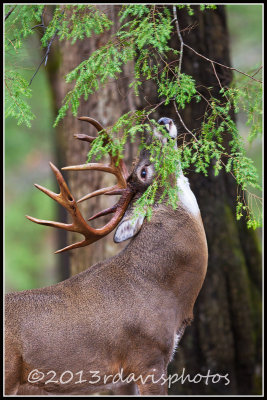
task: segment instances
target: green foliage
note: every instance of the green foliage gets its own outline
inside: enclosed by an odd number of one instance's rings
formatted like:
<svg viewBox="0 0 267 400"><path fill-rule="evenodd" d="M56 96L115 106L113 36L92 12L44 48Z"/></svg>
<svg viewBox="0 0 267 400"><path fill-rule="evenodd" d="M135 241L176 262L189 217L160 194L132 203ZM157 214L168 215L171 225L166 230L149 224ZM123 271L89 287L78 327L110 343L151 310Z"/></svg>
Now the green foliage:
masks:
<svg viewBox="0 0 267 400"><path fill-rule="evenodd" d="M15 7L12 5L5 5L5 15L14 7L14 9L10 15L5 22L5 50L8 51L12 48L16 50L20 49L22 46L26 37L33 34L34 32L33 28L35 23L41 21L41 16L45 5L35 5L31 6L27 5L16 5Z"/></svg>
<svg viewBox="0 0 267 400"><path fill-rule="evenodd" d="M77 39L84 39L84 37L90 37L92 33L99 34L111 27L112 23L105 14L100 12L95 5L80 5L74 6L67 5L55 7L52 19L46 27L41 27L46 30L41 40L42 47L47 47L56 35L61 40L65 39L70 40L73 45ZM19 56L26 38L34 33L34 28L40 26L42 22L42 16L46 6L42 5L17 5L15 6L6 6L6 16L11 9L14 9L5 22L5 47L6 53L15 53L18 58ZM18 125L25 123L29 128L31 125L31 120L35 118L25 98L30 98L32 94L28 83L25 79L22 74L17 72L13 65L6 65L5 83L6 107L6 117L11 116L17 118ZM71 98L72 109L74 114L79 104L78 100L81 94L78 87L77 91L72 98L70 93L67 98ZM65 116L66 109L62 109L60 115ZM85 97L92 92L85 89ZM67 106L71 103L68 101Z"/></svg>
<svg viewBox="0 0 267 400"><path fill-rule="evenodd" d="M249 140L250 144L253 140L262 135L262 112L263 114L262 99L263 94L262 91L262 86L258 82L253 80L249 80L243 76L237 76L232 83L231 87L222 90L222 94L231 101L235 112L243 111L243 112L246 117L246 124L249 128L248 142Z"/></svg>
<svg viewBox="0 0 267 400"><path fill-rule="evenodd" d="M25 123L29 128L31 125L30 121L34 119L35 117L30 106L25 98L30 98L32 94L32 90L28 87L28 83L20 73L14 71L6 72L5 79L5 117L11 116L17 119L18 125Z"/></svg>
<svg viewBox="0 0 267 400"><path fill-rule="evenodd" d="M76 115L80 104L80 98L83 96L86 101L88 96L96 91L106 83L108 82L110 78L116 78L122 70L122 67L125 63L133 58L133 54L130 47L121 43L113 43L111 42L94 52L89 59L83 62L66 77L66 81L69 82L76 80L76 84L73 90L68 92L63 102L64 104L60 109L54 125L55 127L58 123L65 115L70 106L74 115Z"/></svg>
<svg viewBox="0 0 267 400"><path fill-rule="evenodd" d="M54 125L55 127L71 107L72 114L77 115L81 98L87 99L89 95L99 90L112 79L117 79L127 62L134 61L134 75L129 85L138 97L144 81L151 80L156 86L161 104L167 105L173 102L177 113L193 101L199 102L201 98L193 76L189 76L181 71L182 50L170 48L170 37L175 34L179 37L172 13L172 7L137 4L128 4L121 7L120 16L120 26L117 32L110 36L110 40L96 50L85 60L66 76L67 83L76 82L72 89L66 95ZM161 142L151 137L149 148L151 160L155 165L157 176L154 182L137 202L137 210L151 217L152 203L166 201L176 208L177 204L177 192L172 177L181 168L193 167L197 173L209 174L212 166L215 177L224 169L234 177L243 195L237 194L237 219L246 212L248 226L256 228L261 222L254 216L250 205L246 204L245 191L250 197L250 187L260 189L256 170L251 159L247 157L243 140L231 116L233 112L244 110L247 116L247 123L250 128L249 141L253 141L261 132L261 83L252 77L243 75L229 87L221 88L219 99L211 95L209 99L204 99L207 103L207 109L200 129L195 132L187 132L192 138L177 150L168 143L162 147ZM96 34L100 34L111 27L112 21L94 5L61 5L55 7L53 15L41 40L43 47L48 46L56 35L60 40L70 40L72 44L77 40ZM104 140L104 134L100 135L92 144L88 160L94 156L98 159L109 152L122 158L127 140L135 141L145 129L148 135L152 135L152 127L157 123L148 117L158 107L156 105L137 112L124 114L113 127L107 129L107 134L113 138L113 142ZM22 6L35 13L23 28L18 29L17 37L30 34L30 21L40 18L41 6ZM16 90L12 88L11 93L18 93L17 97L11 95L11 101L15 99L25 113L30 112L24 103L16 99L22 96L18 89L20 85L24 97L31 95L19 78ZM180 9L185 8L190 15L195 11L190 4L172 6ZM217 6L201 4L199 10L212 12ZM18 112L14 104L9 110L9 115L15 116ZM19 121L29 123L30 118L21 114ZM163 189L158 199L159 188ZM147 144L143 141L142 146L146 148ZM26 13L25 9L17 6L18 10L22 9ZM213 88L208 88L211 94Z"/></svg>
<svg viewBox="0 0 267 400"><path fill-rule="evenodd" d="M182 156L183 160L182 164L184 168L188 168L190 165L194 165L197 173L201 172L208 177L210 165L213 165L214 174L216 177L223 168L234 177L241 191L247 194L248 198L254 195L249 191L253 188L261 190L257 170L252 160L247 157L243 139L229 113L233 106L236 110L237 105L226 96L226 91L222 89L221 91L228 99L224 104L217 99L211 98L210 103L210 107L205 114L200 132L197 139L191 143L187 144ZM237 199L237 207L236 211L238 220L243 215L246 210L248 226L255 228L261 226L261 216L254 213L252 207L247 206L244 194L241 202L241 198L238 194ZM227 146L230 146L230 151L226 149L225 140L225 135L228 139ZM229 92L230 88L227 92L229 96ZM255 196L254 200L257 201Z"/></svg>
<svg viewBox="0 0 267 400"><path fill-rule="evenodd" d="M164 68L163 72L160 74L160 78L156 79L157 83L158 93L159 97L163 97L165 99L164 103L165 105L169 104L173 99L179 107L183 109L185 108L186 103L190 103L193 97L196 93L195 83L194 79L190 76L183 73L179 74L178 71L178 67L174 67L174 76L171 78L168 77L168 68Z"/></svg>
<svg viewBox="0 0 267 400"><path fill-rule="evenodd" d="M194 15L194 11L191 5L190 4L184 5L177 4L176 6L179 10L180 9L186 8L189 15ZM210 9L212 10L216 9L217 6L215 5L209 4L211 5L201 4L200 6L200 10L203 11Z"/></svg>
<svg viewBox="0 0 267 400"><path fill-rule="evenodd" d="M71 44L74 44L78 39L81 40L92 35L92 33L99 34L110 28L112 26L113 22L109 20L105 14L99 11L99 9L94 5L84 5L78 4L74 7L73 5L65 5L64 7L60 5L56 7L52 18L41 41L43 46L46 47L55 34L59 37L59 40L71 40Z"/></svg>
<svg viewBox="0 0 267 400"><path fill-rule="evenodd" d="M7 15L9 11L13 10L12 12L5 22L5 48L6 56L15 53L17 57L21 56L23 53L23 46L26 38L34 33L33 27L36 22L40 21L40 20L44 5L37 5L29 7L28 5L22 6L5 5L5 14ZM27 100L32 96L32 92L25 77L12 65L6 63L5 78L4 77L5 87L5 117L14 117L17 121L18 125L24 123L29 127L31 126L31 122L35 117Z"/></svg>
<svg viewBox="0 0 267 400"><path fill-rule="evenodd" d="M149 7L141 5L128 5L122 7L120 22L123 22L130 15L132 19L124 24L117 33L117 37L123 40L127 39L133 42L137 50L141 51L149 46L159 52L165 52L170 49L168 43L173 27L171 23L171 15L169 10L165 7L161 10L154 5Z"/></svg>
<svg viewBox="0 0 267 400"><path fill-rule="evenodd" d="M129 15L136 18L132 21L126 22L111 39L108 43L92 53L88 60L86 60L66 76L66 82L76 81L75 87L67 93L64 100L55 123L55 127L65 115L70 106L74 115L76 116L82 95L86 101L88 96L103 87L111 78L116 79L122 71L122 67L130 61L136 59L135 76L133 81L130 86L134 86L136 94L138 95L138 88L142 83L139 77L144 76L150 80L151 74L149 63L151 65L149 48L155 50L156 54L160 53L163 58L165 52L169 50L168 43L172 29L171 18L170 11L164 7L162 12L156 10L156 6L148 7L141 5L122 6L120 19L122 23Z"/></svg>

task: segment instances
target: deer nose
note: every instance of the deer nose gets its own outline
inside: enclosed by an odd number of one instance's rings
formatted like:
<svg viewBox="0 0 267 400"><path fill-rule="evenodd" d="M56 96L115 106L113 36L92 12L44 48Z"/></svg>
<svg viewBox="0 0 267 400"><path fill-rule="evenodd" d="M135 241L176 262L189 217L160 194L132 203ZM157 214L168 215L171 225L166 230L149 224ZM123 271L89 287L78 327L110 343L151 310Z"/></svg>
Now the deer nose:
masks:
<svg viewBox="0 0 267 400"><path fill-rule="evenodd" d="M166 126L165 127L170 136L167 140L169 141L169 139L176 139L177 137L177 128L176 128L172 119L165 117L163 117L158 120L158 124Z"/></svg>
<svg viewBox="0 0 267 400"><path fill-rule="evenodd" d="M165 117L163 117L158 120L158 124L163 125L171 124L169 123L174 121L173 120L169 118Z"/></svg>
<svg viewBox="0 0 267 400"><path fill-rule="evenodd" d="M163 117L158 120L158 124L163 125L164 125L168 133L170 130L170 125L173 121L169 118Z"/></svg>

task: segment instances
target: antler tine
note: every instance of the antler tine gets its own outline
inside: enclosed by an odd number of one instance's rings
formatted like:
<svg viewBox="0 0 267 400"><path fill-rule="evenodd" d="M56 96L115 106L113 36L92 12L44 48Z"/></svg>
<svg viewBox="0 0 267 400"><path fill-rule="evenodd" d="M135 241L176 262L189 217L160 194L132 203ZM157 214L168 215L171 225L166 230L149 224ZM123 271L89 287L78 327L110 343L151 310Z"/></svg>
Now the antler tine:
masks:
<svg viewBox="0 0 267 400"><path fill-rule="evenodd" d="M40 185L36 184L34 184L35 187L41 191L60 204L64 206L65 202L64 201L63 195L69 199L71 201L73 201L73 198L65 181L59 170L54 166L52 162L50 162L50 166L54 173L58 182L60 189L60 193L58 194Z"/></svg>
<svg viewBox="0 0 267 400"><path fill-rule="evenodd" d="M83 134L74 134L74 138L84 141L89 141L87 142L91 143L97 138Z"/></svg>
<svg viewBox="0 0 267 400"><path fill-rule="evenodd" d="M107 214L113 213L117 210L118 206L116 203L115 205L100 212L89 218L88 221L89 221L93 220L102 216L109 215Z"/></svg>
<svg viewBox="0 0 267 400"><path fill-rule="evenodd" d="M83 240L83 241L78 242L65 247L59 250L55 251L55 254L58 254L75 248L82 247L83 247L89 244L91 244L86 241L87 240Z"/></svg>
<svg viewBox="0 0 267 400"><path fill-rule="evenodd" d="M50 161L50 166L55 175L58 182L60 188L60 192L58 196L59 202L64 206L65 202L64 200L62 204L62 200L68 199L70 202L74 201L74 199L64 179L62 175L55 165L51 162Z"/></svg>
<svg viewBox="0 0 267 400"><path fill-rule="evenodd" d="M75 171L92 170L96 170L105 172L113 174L117 177L120 183L123 187L126 187L126 181L128 177L128 172L126 168L126 166L124 170L124 166L121 162L116 168L113 164L93 163L86 163L88 164L83 164L72 166L63 167L60 169L64 170Z"/></svg>
<svg viewBox="0 0 267 400"><path fill-rule="evenodd" d="M116 186L108 187L101 189L95 191L86 195L77 201L77 203L80 203L90 198L92 198L99 195L103 194L107 194L115 189L117 189L117 184Z"/></svg>
<svg viewBox="0 0 267 400"><path fill-rule="evenodd" d="M111 166L109 164L97 163L86 163L88 164L84 164L72 166L63 167L60 169L65 170L77 171L88 170L97 170L106 172L110 173L114 173L115 171L115 169Z"/></svg>
<svg viewBox="0 0 267 400"><path fill-rule="evenodd" d="M105 135L104 142L105 145L112 141L112 140L110 136L101 124L96 120L90 117L84 116L80 117L78 117L79 120L87 122L91 124L97 129L98 133L104 134ZM86 135L79 134L75 136L77 139L89 141L92 137L90 137ZM110 157L113 162L114 157L110 154ZM90 139L85 139L85 136Z"/></svg>
<svg viewBox="0 0 267 400"><path fill-rule="evenodd" d="M59 195L46 188L41 186L42 185L34 184L35 187L46 194L51 198L55 200L56 202Z"/></svg>
<svg viewBox="0 0 267 400"><path fill-rule="evenodd" d="M38 219L30 216L26 215L26 218L35 223L40 224L57 228L66 229L64 230L72 231L72 224L68 224L57 222L45 220Z"/></svg>
<svg viewBox="0 0 267 400"><path fill-rule="evenodd" d="M80 117L77 118L80 120L85 121L90 123L99 131L97 132L105 131L105 130L101 124L96 120L90 117L84 116Z"/></svg>

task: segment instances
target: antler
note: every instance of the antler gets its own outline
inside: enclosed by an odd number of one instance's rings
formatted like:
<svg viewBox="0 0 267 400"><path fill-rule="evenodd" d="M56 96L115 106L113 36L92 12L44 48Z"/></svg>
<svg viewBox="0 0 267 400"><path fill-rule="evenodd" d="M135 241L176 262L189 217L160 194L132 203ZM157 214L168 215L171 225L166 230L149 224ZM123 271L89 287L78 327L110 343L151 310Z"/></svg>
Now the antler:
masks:
<svg viewBox="0 0 267 400"><path fill-rule="evenodd" d="M110 164L94 163L90 163L82 165L66 167L61 169L70 170L98 170L108 172L113 174L118 178L118 183L114 186L98 190L85 196L76 202L69 189L60 171L51 163L50 164L58 182L61 192L57 194L39 185L35 184L35 186L64 207L69 212L72 217L73 222L69 224L37 219L29 216L25 216L33 222L83 234L85 238L84 240L70 245L55 252L58 253L68 250L88 245L104 237L114 229L120 221L126 209L134 194L134 190L126 181L128 177L128 172L123 160L120 160L118 166L116 166L117 161L117 157L110 155ZM98 213L88 220L91 220L110 213L115 213L112 218L102 229L95 229L89 226L80 213L77 203L101 194L106 194L111 195L120 193L121 197L115 205ZM104 130L102 126L94 119L87 117L80 117L79 119L93 124L99 132L105 133L105 141L111 141L111 139ZM81 134L75 135L75 137L81 140L91 142L96 138Z"/></svg>

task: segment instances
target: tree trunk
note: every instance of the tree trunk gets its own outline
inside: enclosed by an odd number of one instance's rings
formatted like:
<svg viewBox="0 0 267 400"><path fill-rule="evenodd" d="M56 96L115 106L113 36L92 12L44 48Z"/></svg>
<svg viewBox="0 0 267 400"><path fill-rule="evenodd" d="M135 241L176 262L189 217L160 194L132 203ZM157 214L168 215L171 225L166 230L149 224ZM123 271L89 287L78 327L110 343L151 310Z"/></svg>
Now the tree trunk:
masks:
<svg viewBox="0 0 267 400"><path fill-rule="evenodd" d="M209 250L209 262L207 276L194 310L195 318L192 326L188 327L169 370L171 374L177 373L181 375L184 367L184 377L189 373L192 380L196 374L206 375L210 369L210 374L228 375L229 385L223 378L217 383L204 384L204 377L199 384L179 381L171 386L169 394L259 394L261 390L260 382L261 374L261 321L260 308L261 286L261 257L255 232L247 229L244 221L238 222L235 217L235 205L236 185L229 175L222 172L215 178L211 168L208 177L199 174L189 173L190 183L199 203L206 232ZM185 42L198 52L211 59L226 65L230 65L228 35L224 6L218 6L216 10L202 12L194 5L194 15L190 16L183 10L178 11L178 18ZM132 66L128 66L119 82L109 84L99 92L90 96L87 102L82 101L78 115L88 115L98 120L105 126L113 124L124 113L147 105L147 99L152 105L158 102L155 88L150 81L145 83L141 100L137 98L128 87L128 77ZM62 100L70 87L63 80L64 75L75 67L110 37L110 31L102 35L77 42L73 45L67 42L60 43L60 69L50 74L56 107L59 108ZM85 161L89 145L71 138L77 132L94 135L94 129L88 125L79 121L69 112L57 130L57 135L61 158L58 166L79 164ZM72 251L70 255L71 275L80 272L93 264L118 252L121 246L114 246L111 233L104 239L86 248ZM206 95L204 87L213 87L212 94L219 99L220 88L211 64L185 47L183 56L182 71L194 77L200 90ZM68 182L71 190L78 198L87 193L109 184L110 177L98 172L68 173ZM187 127L192 130L200 127L206 107L204 101L188 105L182 116ZM88 217L96 212L109 206L112 199L103 196L81 204L83 214ZM184 132L173 106L159 107L153 118L165 116L172 117L180 128L180 133ZM232 78L230 71L216 66L216 72L223 85L228 85ZM102 6L114 20L114 32L118 23L117 6ZM172 47L180 51L180 43L175 30L171 40ZM136 148L130 147L126 156L129 163ZM71 234L67 242L73 242L75 236ZM190 31L183 29L194 26Z"/></svg>

